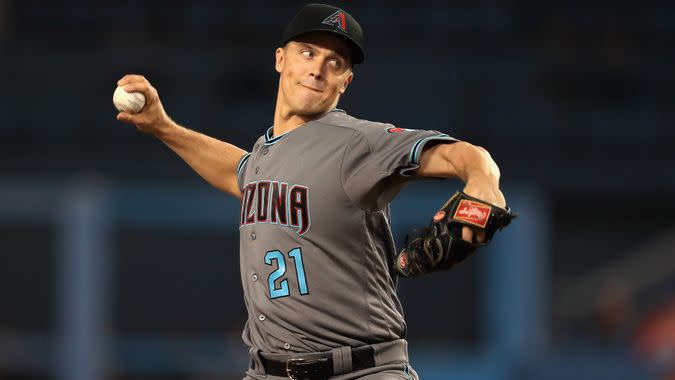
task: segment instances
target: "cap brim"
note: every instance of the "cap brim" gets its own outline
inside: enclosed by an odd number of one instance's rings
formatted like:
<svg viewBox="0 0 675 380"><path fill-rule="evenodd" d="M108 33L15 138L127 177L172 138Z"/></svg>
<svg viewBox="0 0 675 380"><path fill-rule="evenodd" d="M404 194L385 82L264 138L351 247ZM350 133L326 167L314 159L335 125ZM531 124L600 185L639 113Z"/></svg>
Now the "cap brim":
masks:
<svg viewBox="0 0 675 380"><path fill-rule="evenodd" d="M337 31L333 28L329 26L324 27L320 26L307 30L304 30L300 33L290 36L282 41L282 46L290 41L295 39L303 35L314 32L326 32L343 38L348 44L350 50L351 56L351 64L359 64L363 62L365 54L361 48L356 41L355 41L346 34Z"/></svg>

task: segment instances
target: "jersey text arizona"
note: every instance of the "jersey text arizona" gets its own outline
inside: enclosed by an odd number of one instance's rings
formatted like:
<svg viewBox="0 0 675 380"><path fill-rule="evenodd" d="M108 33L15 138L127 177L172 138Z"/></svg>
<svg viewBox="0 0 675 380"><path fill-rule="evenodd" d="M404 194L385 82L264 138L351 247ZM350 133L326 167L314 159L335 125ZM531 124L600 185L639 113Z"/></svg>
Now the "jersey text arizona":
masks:
<svg viewBox="0 0 675 380"><path fill-rule="evenodd" d="M242 200L240 220L240 227L257 223L272 223L296 229L297 235L303 235L310 229L309 193L308 187L301 185L290 185L285 182L260 180L246 185L242 190Z"/></svg>

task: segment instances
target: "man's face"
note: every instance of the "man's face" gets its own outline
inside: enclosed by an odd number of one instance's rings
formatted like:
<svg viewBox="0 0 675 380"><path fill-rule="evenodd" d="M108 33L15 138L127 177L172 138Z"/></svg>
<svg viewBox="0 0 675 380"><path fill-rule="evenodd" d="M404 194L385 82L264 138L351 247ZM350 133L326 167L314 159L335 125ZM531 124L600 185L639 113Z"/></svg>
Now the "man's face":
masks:
<svg viewBox="0 0 675 380"><path fill-rule="evenodd" d="M289 112L300 115L312 115L324 113L335 107L340 95L344 93L353 77L348 46L346 42L341 37L326 33L316 32L307 34L287 43L285 47L276 49L276 69L280 74L280 96L278 100Z"/></svg>

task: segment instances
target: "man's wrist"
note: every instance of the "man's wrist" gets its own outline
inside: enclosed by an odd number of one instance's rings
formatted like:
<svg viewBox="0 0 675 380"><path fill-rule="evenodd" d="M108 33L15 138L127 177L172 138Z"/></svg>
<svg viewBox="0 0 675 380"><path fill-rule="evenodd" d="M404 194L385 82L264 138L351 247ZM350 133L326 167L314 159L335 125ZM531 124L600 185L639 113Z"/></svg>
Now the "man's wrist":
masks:
<svg viewBox="0 0 675 380"><path fill-rule="evenodd" d="M468 177L465 183L466 187L489 188L499 189L499 180L496 176L491 173L476 173Z"/></svg>
<svg viewBox="0 0 675 380"><path fill-rule="evenodd" d="M179 125L169 118L167 116L167 119L159 123L152 133L154 136L163 141L171 140L171 139L176 133L182 129Z"/></svg>

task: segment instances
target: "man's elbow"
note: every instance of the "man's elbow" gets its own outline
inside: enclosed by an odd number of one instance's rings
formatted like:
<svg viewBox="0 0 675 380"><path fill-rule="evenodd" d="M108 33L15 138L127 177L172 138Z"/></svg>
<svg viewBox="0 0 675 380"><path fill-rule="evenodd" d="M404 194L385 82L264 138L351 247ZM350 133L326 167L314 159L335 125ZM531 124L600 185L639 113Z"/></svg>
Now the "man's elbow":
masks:
<svg viewBox="0 0 675 380"><path fill-rule="evenodd" d="M484 148L480 146L473 145L478 151L480 155L482 155L484 161L489 169L490 174L498 181L500 180L501 174L500 170L498 166L494 160L489 152Z"/></svg>
<svg viewBox="0 0 675 380"><path fill-rule="evenodd" d="M450 145L454 151L446 151L448 157L455 156L455 158L459 158L460 163L456 166L472 171L476 171L476 170L492 177L499 181L501 174L499 168L489 152L483 147L463 141ZM463 174L467 175L470 173L465 173Z"/></svg>

